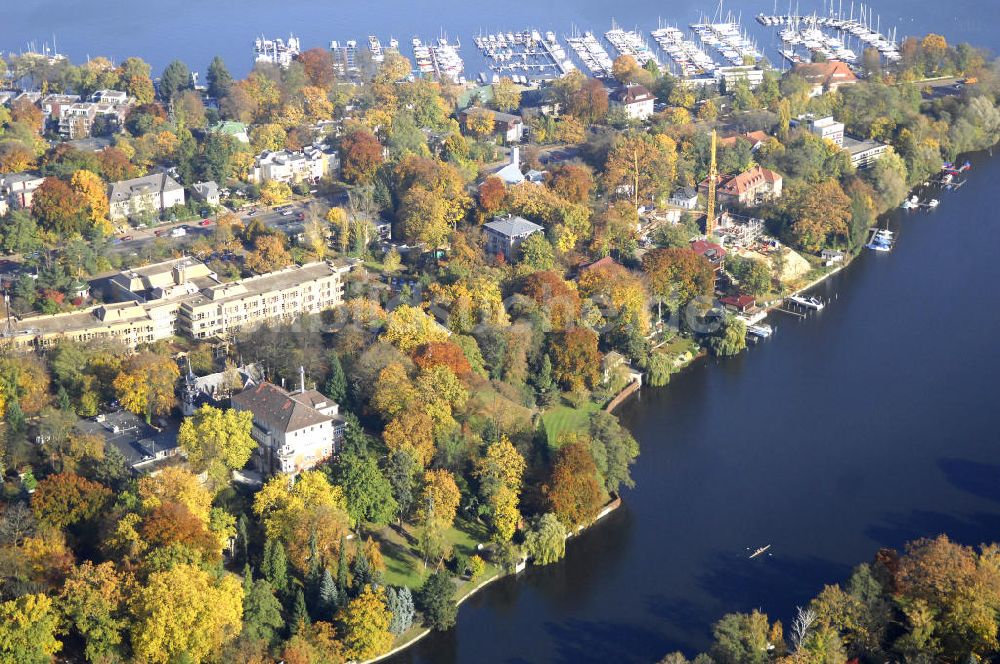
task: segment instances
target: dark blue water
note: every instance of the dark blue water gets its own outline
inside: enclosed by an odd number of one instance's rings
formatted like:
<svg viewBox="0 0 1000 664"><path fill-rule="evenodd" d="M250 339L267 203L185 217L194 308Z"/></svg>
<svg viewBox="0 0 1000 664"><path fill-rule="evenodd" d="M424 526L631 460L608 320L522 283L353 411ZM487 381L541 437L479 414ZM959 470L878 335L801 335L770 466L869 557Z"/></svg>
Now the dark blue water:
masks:
<svg viewBox="0 0 1000 664"><path fill-rule="evenodd" d="M634 471L639 486L626 494L625 508L569 545L565 562L497 583L462 605L456 629L429 637L395 662L649 662L678 647L691 653L708 645L711 623L726 612L758 608L783 619L827 584L844 579L853 564L870 558L877 548L943 532L967 544L996 538L1000 530L1000 461L996 378L1000 373L998 296L1000 225L994 203L1000 163L982 157L961 192L945 194L937 211L893 217L900 243L890 255L866 255L818 289L821 296L837 298L825 311L804 321L777 317L777 336L735 360L697 364L662 390L648 389L619 411L644 450ZM138 4L124 0L6 2L0 23L0 50L57 37L59 48L77 60L89 55L142 56L158 71L175 56L202 70L214 54L222 54L237 75L248 71L252 36L262 31L275 35L294 31L308 47L369 34L433 37L442 29L462 39L467 62L472 61L471 36L481 29L532 27L566 33L574 23L583 29L606 30L613 14L623 26L655 27L658 16L684 25L712 4L581 1L481 3L344 2L235 0ZM990 21L992 0L922 1L888 0L878 5L885 24L899 24L899 35L933 31L1000 50L1000 33ZM773 8L773 3L742 0L725 5L747 17ZM747 548L772 543L773 556L747 561Z"/></svg>
<svg viewBox="0 0 1000 664"><path fill-rule="evenodd" d="M0 16L0 51L21 51L31 41L38 48L55 37L56 47L76 61L104 54L118 61L134 55L148 60L157 75L169 61L179 57L194 70L204 72L213 55L221 55L237 76L249 72L253 38L262 33L272 37L286 37L290 31L301 38L304 48L329 46L329 41L355 39L363 46L368 34L376 34L386 44L391 35L400 40L404 54L411 57L410 38L416 35L427 41L443 33L460 40L470 79L484 68L471 39L481 31L516 30L531 27L566 35L574 26L600 34L609 29L612 18L625 28L655 29L659 18L682 27L718 10L718 0L692 2L685 0L627 0L612 3L601 0L470 2L466 0L435 0L426 2L399 0L183 0L138 3L132 0L3 0ZM895 26L899 37L935 31L951 40L965 40L997 49L1000 42L995 24L986 19L993 4L990 0L886 0L872 3L881 15L883 32ZM744 25L765 48L773 44L774 32L757 25L751 18L759 12L787 11L788 0L725 0L724 11L742 15ZM823 11L823 0L795 0L802 13ZM775 49L768 49L767 55L777 62ZM851 3L844 1L845 13Z"/></svg>

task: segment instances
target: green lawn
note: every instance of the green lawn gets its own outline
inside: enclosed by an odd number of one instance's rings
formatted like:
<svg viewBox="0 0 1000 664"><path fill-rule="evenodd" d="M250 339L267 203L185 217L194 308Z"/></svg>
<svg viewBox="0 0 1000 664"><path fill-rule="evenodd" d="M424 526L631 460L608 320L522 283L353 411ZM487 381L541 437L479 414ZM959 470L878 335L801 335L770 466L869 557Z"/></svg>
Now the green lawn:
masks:
<svg viewBox="0 0 1000 664"><path fill-rule="evenodd" d="M590 415L600 409L595 403L589 403L582 408L574 408L567 406L556 406L548 410L541 416L548 443L551 448L555 448L560 435L569 432L583 431L589 429Z"/></svg>
<svg viewBox="0 0 1000 664"><path fill-rule="evenodd" d="M420 587L432 569L424 569L422 558L416 548L416 529L408 523L403 529L410 541L392 528L386 527L372 534L379 542L386 566L384 579L387 584L399 586L405 585L415 590ZM483 525L458 519L448 533L448 540L456 551L470 557L477 553L477 543L488 541L488 535ZM487 570L484 576L489 576L495 571L492 565L487 565Z"/></svg>

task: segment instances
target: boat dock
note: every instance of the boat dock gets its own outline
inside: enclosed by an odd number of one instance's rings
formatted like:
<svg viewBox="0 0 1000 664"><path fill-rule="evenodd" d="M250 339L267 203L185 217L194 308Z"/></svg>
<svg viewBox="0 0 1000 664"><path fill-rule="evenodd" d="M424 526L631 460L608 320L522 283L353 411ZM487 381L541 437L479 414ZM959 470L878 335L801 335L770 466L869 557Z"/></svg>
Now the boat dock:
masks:
<svg viewBox="0 0 1000 664"><path fill-rule="evenodd" d="M895 27L886 34L881 33L880 17L862 4L856 17L853 2L849 14L845 16L843 11L831 12L829 16L792 14L778 15L757 14L756 21L766 27L780 28L779 35L784 45L782 53L787 49L794 52L796 46L802 46L811 53L853 64L857 61L859 52L870 47L877 50L888 64L898 62L901 58L898 47Z"/></svg>
<svg viewBox="0 0 1000 664"><path fill-rule="evenodd" d="M464 84L466 80L463 74L465 65L458 53L460 42L450 43L446 37L442 37L429 46L432 67L439 80L447 80L457 84Z"/></svg>
<svg viewBox="0 0 1000 664"><path fill-rule="evenodd" d="M516 82L526 84L531 80L545 80L558 78L576 68L567 57L554 32L547 32L544 38L538 30L525 30L520 32L493 33L474 37L474 41L494 73L493 80L498 80L500 76L508 76Z"/></svg>
<svg viewBox="0 0 1000 664"><path fill-rule="evenodd" d="M641 67L651 61L659 65L657 58L639 32L635 30L629 31L619 28L613 19L611 29L604 34L606 38L620 55L631 55Z"/></svg>
<svg viewBox="0 0 1000 664"><path fill-rule="evenodd" d="M684 34L678 27L662 26L650 33L662 51L668 55L675 69L674 73L687 78L698 76L713 72L720 65L692 40L686 39Z"/></svg>
<svg viewBox="0 0 1000 664"><path fill-rule="evenodd" d="M587 68L596 78L613 79L613 61L592 31L587 31L581 35L574 31L570 36L566 36L565 40Z"/></svg>
<svg viewBox="0 0 1000 664"><path fill-rule="evenodd" d="M762 55L755 42L748 37L738 21L730 14L726 19L715 22L703 21L690 26L704 45L716 51L730 64L734 66L742 66L750 59L755 63L761 59Z"/></svg>

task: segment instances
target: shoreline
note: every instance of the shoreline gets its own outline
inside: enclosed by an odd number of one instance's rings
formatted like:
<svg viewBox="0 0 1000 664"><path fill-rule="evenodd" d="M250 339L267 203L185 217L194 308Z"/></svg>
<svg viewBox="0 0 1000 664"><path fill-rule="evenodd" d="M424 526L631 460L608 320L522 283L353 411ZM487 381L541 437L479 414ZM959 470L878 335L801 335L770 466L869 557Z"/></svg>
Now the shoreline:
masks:
<svg viewBox="0 0 1000 664"><path fill-rule="evenodd" d="M516 565L513 570L507 572L499 571L469 590L456 601L456 606L460 607L462 603L478 593L484 588L499 580L510 577L515 577L527 569L529 564L526 559ZM588 523L568 532L565 539L566 543L589 530L605 518L620 508L623 503L621 496L616 496L606 503L593 519ZM374 664L387 659L404 651L413 646L432 633L433 629L423 626L421 630L407 640L385 653L369 659L355 662L355 664Z"/></svg>

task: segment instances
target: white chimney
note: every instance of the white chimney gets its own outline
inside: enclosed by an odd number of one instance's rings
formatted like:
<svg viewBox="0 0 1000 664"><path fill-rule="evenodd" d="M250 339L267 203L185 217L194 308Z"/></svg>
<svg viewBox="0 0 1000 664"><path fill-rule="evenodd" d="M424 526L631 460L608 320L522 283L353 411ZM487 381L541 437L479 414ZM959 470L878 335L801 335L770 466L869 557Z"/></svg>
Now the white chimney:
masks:
<svg viewBox="0 0 1000 664"><path fill-rule="evenodd" d="M300 393L304 393L306 391L305 382L305 376L304 367L300 365Z"/></svg>
<svg viewBox="0 0 1000 664"><path fill-rule="evenodd" d="M511 164L516 167L520 169L519 158L519 146L515 146L511 148L510 159Z"/></svg>

